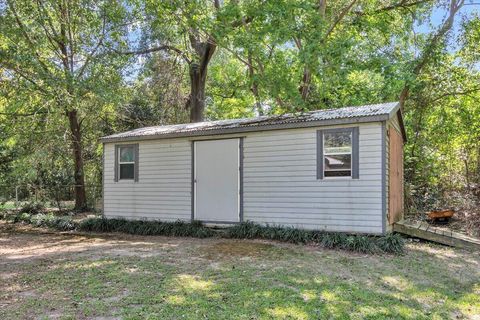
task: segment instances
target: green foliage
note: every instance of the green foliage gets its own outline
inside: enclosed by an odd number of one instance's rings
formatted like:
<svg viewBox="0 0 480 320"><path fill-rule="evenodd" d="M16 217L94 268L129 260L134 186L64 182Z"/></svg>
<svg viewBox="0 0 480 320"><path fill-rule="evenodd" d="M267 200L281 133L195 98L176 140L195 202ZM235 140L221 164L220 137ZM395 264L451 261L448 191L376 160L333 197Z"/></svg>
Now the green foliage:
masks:
<svg viewBox="0 0 480 320"><path fill-rule="evenodd" d="M136 220L114 219L108 219L103 217L101 218L90 218L83 221L79 224L78 228L80 231L99 232L120 232L141 235L160 235L169 236L192 237L204 238L214 236L215 232L210 229L203 226L199 223L189 223L178 221L170 223L168 222L150 221Z"/></svg>
<svg viewBox="0 0 480 320"><path fill-rule="evenodd" d="M346 235L348 234L305 230L288 227L264 226L250 222L246 222L216 231L204 226L199 220L191 223L181 221L167 222L139 220L111 219L100 217L87 218L78 223L73 221L70 217L58 217L52 214L41 214L33 215L26 213L20 213L6 217L14 223L22 222L39 227L48 227L62 231L75 230L86 232L118 232L139 235L148 235L203 238L212 237L219 237L243 239L263 239L302 244L313 243L331 249L342 249L355 252L366 253L388 253L401 254L404 250L404 240L399 234L389 234L380 237L360 235Z"/></svg>
<svg viewBox="0 0 480 320"><path fill-rule="evenodd" d="M245 222L226 229L226 237L232 238L251 239L256 238L274 240L296 243L315 243L327 248L338 248L356 252L367 253L383 252L401 254L404 249L404 242L402 237L396 234L389 234L383 237L379 237L360 235L349 235L342 233L334 233L318 231L312 231L285 227L263 226L250 222Z"/></svg>
<svg viewBox="0 0 480 320"><path fill-rule="evenodd" d="M82 132L83 162L87 189L101 184L102 147L97 138L115 132L144 126L187 122L190 84L189 66L200 61L203 45L215 42L215 49L206 74L205 113L208 119L221 119L329 108L397 100L406 83L410 88L404 111L408 140L405 146L405 198L408 212L415 213L446 206L478 208L480 177L480 86L479 59L480 19L478 13L464 6L461 18L457 15L454 25L429 51L429 44L438 30L417 32L418 25L426 26L447 7L431 1L357 1L352 8L349 0L327 1L323 11L316 0L248 1L219 1L219 8L211 1L151 1L101 2L89 0L66 1L69 15L61 14L62 5L54 1L12 1L0 6L0 176L2 192L11 199L16 185L44 186L50 199L60 202L63 186L74 184L71 135L66 111L77 109ZM156 47L160 44L168 45L169 49L133 57L119 51ZM303 242L298 234L271 230L272 236ZM415 67L424 53L431 55L418 74ZM338 238L324 239L326 246L335 245ZM58 36L67 30L68 37Z"/></svg>
<svg viewBox="0 0 480 320"><path fill-rule="evenodd" d="M28 202L25 204L20 208L20 212L31 214L38 214L44 211L45 209L44 203L33 201L32 202Z"/></svg>
<svg viewBox="0 0 480 320"><path fill-rule="evenodd" d="M30 214L26 212L22 212L14 215L6 215L6 218L14 223L23 223L30 224L36 227L46 227L54 229L61 231L67 231L76 230L77 226L76 222L72 218L67 216L63 217L56 216L50 213L48 214Z"/></svg>
<svg viewBox="0 0 480 320"><path fill-rule="evenodd" d="M389 252L398 254L403 253L404 249L404 239L398 234L394 233L390 233L385 236L378 239L377 244L380 249L385 252Z"/></svg>

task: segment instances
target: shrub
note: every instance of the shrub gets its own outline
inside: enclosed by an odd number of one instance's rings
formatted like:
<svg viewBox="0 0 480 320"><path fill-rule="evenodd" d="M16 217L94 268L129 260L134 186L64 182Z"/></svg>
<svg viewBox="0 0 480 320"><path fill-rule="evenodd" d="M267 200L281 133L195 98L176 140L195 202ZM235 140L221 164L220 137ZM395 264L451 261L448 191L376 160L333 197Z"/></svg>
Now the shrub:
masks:
<svg viewBox="0 0 480 320"><path fill-rule="evenodd" d="M83 221L79 224L78 229L82 231L97 232L120 232L141 235L159 235L170 236L193 237L203 238L215 236L215 232L211 229L204 226L200 222L189 223L181 221L171 222L149 221L141 220L109 219L102 217L98 218L90 218Z"/></svg>
<svg viewBox="0 0 480 320"><path fill-rule="evenodd" d="M375 243L375 238L362 235L353 235L351 236L347 236L345 240L342 245L345 249L356 252L367 253L373 253L377 251L378 251L378 249Z"/></svg>
<svg viewBox="0 0 480 320"><path fill-rule="evenodd" d="M386 252L398 254L400 254L404 252L405 241L404 240L400 234L399 234L390 233L386 235L378 238L377 243L378 246L381 251Z"/></svg>
<svg viewBox="0 0 480 320"><path fill-rule="evenodd" d="M31 214L23 212L9 217L14 223L23 222L27 223L31 223Z"/></svg>
<svg viewBox="0 0 480 320"><path fill-rule="evenodd" d="M211 229L204 226L201 222L195 221L191 223L182 221L170 222L151 221L141 220L109 219L102 217L89 218L77 223L69 217L58 217L52 214L41 214L33 215L26 213L21 213L9 217L14 223L23 222L37 226L53 228L61 231L78 230L88 232L119 232L140 235L157 235L204 238L217 236L229 238L248 239L265 239L296 243L314 243L327 248L338 248L351 251L365 253L378 253L382 252L399 254L404 252L404 240L399 234L390 234L380 237L361 235L348 235L343 233L303 230L289 227L269 226L262 226L248 221L225 229L218 233Z"/></svg>
<svg viewBox="0 0 480 320"><path fill-rule="evenodd" d="M76 223L69 217L58 217L52 214L40 214L32 215L24 212L6 217L14 223L25 223L30 224L36 227L47 227L56 229L62 231L66 231L75 230L77 227Z"/></svg>
<svg viewBox="0 0 480 320"><path fill-rule="evenodd" d="M227 237L232 238L250 239L255 238L259 238L261 234L262 233L260 229L262 228L261 226L253 223L254 222L246 221L248 222L241 223L237 225L235 225L227 229L226 234Z"/></svg>
<svg viewBox="0 0 480 320"><path fill-rule="evenodd" d="M318 244L326 248L340 248L351 251L365 253L374 253L378 252L395 253L403 253L404 243L402 237L396 234L389 234L383 237L378 237L362 235L349 235L342 233L302 230L289 227L263 226L249 222L245 222L226 229L225 236L229 238L252 239L254 238L263 239L275 240L294 243L313 243Z"/></svg>
<svg viewBox="0 0 480 320"><path fill-rule="evenodd" d="M23 212L31 214L38 214L44 211L45 210L45 206L42 203L34 201L33 202L29 202L25 204L21 207L20 212Z"/></svg>
<svg viewBox="0 0 480 320"><path fill-rule="evenodd" d="M330 248L341 247L345 244L347 236L345 234L339 233L324 233L321 238L320 242L319 243L323 246L327 248Z"/></svg>

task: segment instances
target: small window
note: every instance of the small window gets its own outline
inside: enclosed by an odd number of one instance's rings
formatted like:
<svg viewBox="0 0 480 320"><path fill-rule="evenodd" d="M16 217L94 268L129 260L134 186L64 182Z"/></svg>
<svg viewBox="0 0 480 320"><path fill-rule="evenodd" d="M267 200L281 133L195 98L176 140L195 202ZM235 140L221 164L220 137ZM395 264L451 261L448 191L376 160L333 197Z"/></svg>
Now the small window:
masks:
<svg viewBox="0 0 480 320"><path fill-rule="evenodd" d="M317 135L317 179L333 177L350 177L358 180L358 128L346 128L344 129L336 129L318 130Z"/></svg>
<svg viewBox="0 0 480 320"><path fill-rule="evenodd" d="M352 130L344 130L346 131L326 132L324 134L324 177L351 177L352 169Z"/></svg>
<svg viewBox="0 0 480 320"><path fill-rule="evenodd" d="M119 180L135 180L135 173L136 157L137 157L136 153L136 149L134 145L130 145L126 146L118 146L118 174Z"/></svg>

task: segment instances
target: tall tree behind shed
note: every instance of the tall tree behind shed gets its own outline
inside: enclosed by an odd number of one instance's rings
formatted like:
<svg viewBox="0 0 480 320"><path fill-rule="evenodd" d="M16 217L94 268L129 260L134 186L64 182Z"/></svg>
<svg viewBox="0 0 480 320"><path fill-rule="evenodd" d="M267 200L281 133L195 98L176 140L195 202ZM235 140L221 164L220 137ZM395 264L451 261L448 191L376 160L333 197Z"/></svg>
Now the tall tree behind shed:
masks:
<svg viewBox="0 0 480 320"><path fill-rule="evenodd" d="M85 183L83 144L83 124L86 119L96 117L101 108L96 104L104 97L111 98L109 91L120 80L119 71L126 58L107 58L103 45L119 40L124 33L124 23L125 15L122 7L113 1L100 2L91 0L29 1L7 0L6 4L0 7L0 28L1 32L0 43L0 65L8 77L17 77L23 79L28 88L42 97L42 108L48 107L44 112L53 116L63 115L66 123L65 127L72 152L75 199L75 209L82 210L87 207Z"/></svg>
<svg viewBox="0 0 480 320"><path fill-rule="evenodd" d="M245 26L252 18L243 12L240 1L233 1L225 2L218 0L186 1L176 0L172 1L147 1L144 7L139 8L137 17L139 26L143 25L142 32L147 41L143 40L139 47L126 50L116 48L117 52L129 55L143 55L161 51L165 54L181 57L188 66L190 81L190 93L185 107L189 110L191 122L198 122L204 120L207 78L209 65L219 45L223 44L229 33Z"/></svg>

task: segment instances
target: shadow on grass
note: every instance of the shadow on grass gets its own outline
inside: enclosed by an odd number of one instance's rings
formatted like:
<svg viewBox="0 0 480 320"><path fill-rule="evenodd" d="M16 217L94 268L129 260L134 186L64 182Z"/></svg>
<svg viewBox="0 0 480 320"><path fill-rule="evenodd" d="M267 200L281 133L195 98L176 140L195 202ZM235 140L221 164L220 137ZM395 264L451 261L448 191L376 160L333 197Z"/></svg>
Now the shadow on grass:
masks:
<svg viewBox="0 0 480 320"><path fill-rule="evenodd" d="M176 319L180 318L191 319L207 318L212 319L328 319L332 318L349 319L422 319L470 316L480 312L479 257L473 253L422 244L409 246L406 254L402 256L355 254L331 250L319 250L309 247L255 241L206 239L152 238L148 242L138 237L126 241L110 242L107 234L97 238L40 235L31 239L28 248L37 259L27 259L13 253L0 258L0 268L14 274L0 285L0 300L8 302L0 308L0 319L66 316L73 318L116 317L132 319ZM47 252L34 254L35 248L48 247ZM12 242L21 241L21 236L13 237Z"/></svg>
<svg viewBox="0 0 480 320"><path fill-rule="evenodd" d="M83 317L114 316L132 319L153 318L171 319L228 318L262 319L279 318L297 319L326 318L370 318L374 319L391 318L401 319L446 318L456 314L462 315L462 304L479 303L479 299L472 296L476 290L472 284L455 289L441 284L416 284L403 275L389 273L379 274L378 279L369 285L361 279L325 276L320 269L315 272L295 267L270 268L240 264L233 268L213 270L199 264L196 271L164 264L156 258L123 258L91 261L70 261L62 264L54 270L46 270L22 276L21 281L34 287L34 294L23 297L22 316L30 314L41 315L60 310L62 314ZM358 273L358 278L367 275ZM331 267L341 267L334 263Z"/></svg>

